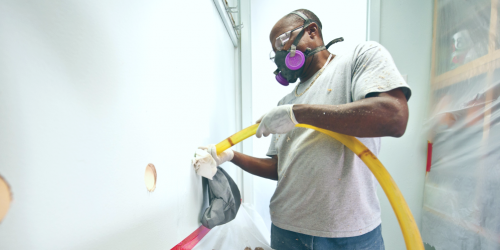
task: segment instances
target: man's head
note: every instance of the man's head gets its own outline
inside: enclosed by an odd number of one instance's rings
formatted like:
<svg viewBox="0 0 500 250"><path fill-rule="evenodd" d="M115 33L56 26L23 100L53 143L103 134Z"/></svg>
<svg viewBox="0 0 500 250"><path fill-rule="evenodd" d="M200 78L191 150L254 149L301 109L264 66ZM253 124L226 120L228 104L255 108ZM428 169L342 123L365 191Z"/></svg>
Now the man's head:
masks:
<svg viewBox="0 0 500 250"><path fill-rule="evenodd" d="M306 80L318 70L317 65L322 60L314 60L317 54L329 54L324 45L321 30L322 25L319 19L315 14L308 10L303 9L299 9L281 18L274 26L270 34L270 40L272 47L271 57L279 68L275 72L277 81L281 84L286 86L290 83L294 82L299 78L302 80Z"/></svg>
<svg viewBox="0 0 500 250"><path fill-rule="evenodd" d="M277 37L289 31L294 30L290 35L290 38L286 44L284 45L283 50L288 50L292 44L295 39L302 29L301 28L304 24L304 19L293 13L289 13L278 21L274 26L270 34L270 40L273 50L276 51L275 43ZM304 9L299 9L295 11L304 14L308 18L314 22L307 27L305 27L304 35L301 40L297 46L298 50L304 51L307 47L312 48L323 45L322 31L321 33L322 26L321 22L317 16L312 12L308 10Z"/></svg>

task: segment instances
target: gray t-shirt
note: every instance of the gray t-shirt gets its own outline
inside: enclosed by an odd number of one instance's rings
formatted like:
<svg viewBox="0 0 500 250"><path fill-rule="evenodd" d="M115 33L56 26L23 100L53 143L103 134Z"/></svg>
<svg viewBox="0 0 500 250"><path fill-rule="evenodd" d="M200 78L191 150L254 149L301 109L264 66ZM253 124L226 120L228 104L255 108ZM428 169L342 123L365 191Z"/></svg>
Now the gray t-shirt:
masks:
<svg viewBox="0 0 500 250"><path fill-rule="evenodd" d="M283 229L319 237L349 237L362 235L376 228L381 222L380 206L376 192L377 181L366 165L350 150L337 140L314 130L302 128L294 128L290 133L273 136L267 156L278 155L278 183L270 204L271 218L274 225ZM320 104L335 105L344 104L364 99L368 93L385 92L401 87L408 100L412 92L398 71L388 51L377 42L364 42L348 53L334 57L322 74L308 91L299 97L295 97L295 89L281 100L278 105L291 104ZM357 138L378 156L380 146L380 138ZM316 76L312 76L308 81L299 84L298 93L302 93Z"/></svg>

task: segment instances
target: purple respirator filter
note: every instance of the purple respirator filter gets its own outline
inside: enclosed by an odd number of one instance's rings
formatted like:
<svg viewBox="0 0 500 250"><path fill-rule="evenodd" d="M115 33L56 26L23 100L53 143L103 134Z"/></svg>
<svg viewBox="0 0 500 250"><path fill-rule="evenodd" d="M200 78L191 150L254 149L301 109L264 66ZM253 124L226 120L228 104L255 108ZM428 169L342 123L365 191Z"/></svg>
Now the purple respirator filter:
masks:
<svg viewBox="0 0 500 250"><path fill-rule="evenodd" d="M305 56L302 51L296 50L295 52L295 56L292 57L290 53L286 56L285 61L286 66L291 70L297 70L299 69L304 65L305 61ZM276 76L276 80L281 84L284 86L288 86L290 84L289 83L286 78L281 75L279 72Z"/></svg>
<svg viewBox="0 0 500 250"><path fill-rule="evenodd" d="M276 79L280 84L284 86L288 86L289 84L289 82L280 74L282 73L278 73L275 77Z"/></svg>
<svg viewBox="0 0 500 250"><path fill-rule="evenodd" d="M287 56L286 55L285 62L286 66L291 70L297 70L301 68L304 65L305 61L305 56L302 51L296 50L295 52L295 56L292 57L290 52Z"/></svg>

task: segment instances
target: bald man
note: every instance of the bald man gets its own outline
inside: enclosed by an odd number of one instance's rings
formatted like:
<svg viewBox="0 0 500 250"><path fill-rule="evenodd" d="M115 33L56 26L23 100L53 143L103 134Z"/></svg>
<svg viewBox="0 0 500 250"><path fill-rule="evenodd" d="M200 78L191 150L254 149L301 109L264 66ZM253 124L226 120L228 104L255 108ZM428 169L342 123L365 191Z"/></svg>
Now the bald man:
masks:
<svg viewBox="0 0 500 250"><path fill-rule="evenodd" d="M365 42L340 55L333 55L327 49L335 40L325 46L322 36L322 25L318 17L308 10L301 9L288 14L276 23L270 33L273 59L278 67L275 73L277 82L284 85L300 80L290 93L281 99L276 107L268 112L260 119L256 137L272 135L272 141L267 154L270 158L257 158L228 150L217 156L213 144L207 148L218 165L229 159L244 170L258 176L278 181L276 190L271 200L270 207L272 223L271 234L271 247L278 250L303 249L385 249L381 233L381 221L380 206L376 192L377 180L363 162L351 151L338 141L314 130L295 127L297 123L309 124L321 128L356 137L377 155L380 148L380 136L401 137L405 132L409 114L407 104L411 91L398 71L388 51L377 42Z"/></svg>

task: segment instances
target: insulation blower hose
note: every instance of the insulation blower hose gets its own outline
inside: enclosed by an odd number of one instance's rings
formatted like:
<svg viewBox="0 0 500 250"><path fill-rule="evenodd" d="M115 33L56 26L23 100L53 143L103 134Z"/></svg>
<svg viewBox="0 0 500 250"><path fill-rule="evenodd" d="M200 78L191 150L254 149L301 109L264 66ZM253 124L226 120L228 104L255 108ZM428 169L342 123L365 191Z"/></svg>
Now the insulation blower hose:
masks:
<svg viewBox="0 0 500 250"><path fill-rule="evenodd" d="M407 250L424 250L423 242L419 231L413 216L401 192L389 173L375 155L362 143L354 137L337 133L305 124L297 124L296 127L309 128L330 136L342 143L356 154L364 162L374 175L383 189L395 213L402 231ZM217 153L218 154L251 136L255 135L259 124L255 124L240 131L216 145Z"/></svg>

